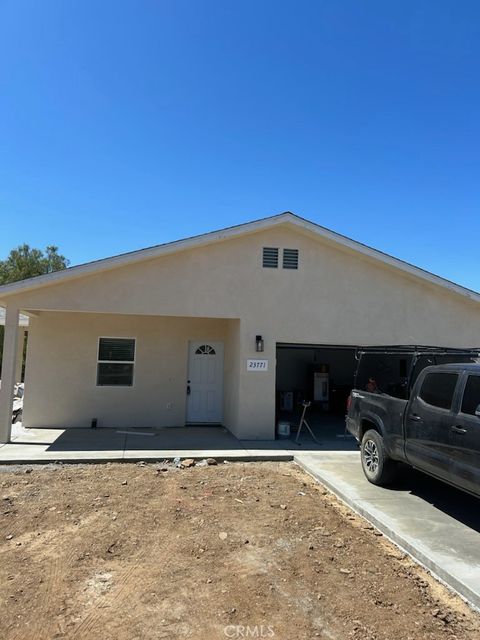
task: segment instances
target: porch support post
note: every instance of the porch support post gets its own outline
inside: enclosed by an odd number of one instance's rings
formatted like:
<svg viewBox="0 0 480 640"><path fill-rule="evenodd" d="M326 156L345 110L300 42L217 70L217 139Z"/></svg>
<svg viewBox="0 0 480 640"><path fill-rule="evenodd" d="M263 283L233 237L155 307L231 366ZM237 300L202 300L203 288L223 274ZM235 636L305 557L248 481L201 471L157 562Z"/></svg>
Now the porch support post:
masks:
<svg viewBox="0 0 480 640"><path fill-rule="evenodd" d="M0 401L0 443L8 443L11 437L12 415L17 357L17 346L19 331L19 309L11 306L7 306L6 311L3 356L1 374Z"/></svg>
<svg viewBox="0 0 480 640"><path fill-rule="evenodd" d="M23 327L19 327L19 334L17 339L16 362L16 366L15 383L21 383L22 379L23 358L25 338L25 330Z"/></svg>

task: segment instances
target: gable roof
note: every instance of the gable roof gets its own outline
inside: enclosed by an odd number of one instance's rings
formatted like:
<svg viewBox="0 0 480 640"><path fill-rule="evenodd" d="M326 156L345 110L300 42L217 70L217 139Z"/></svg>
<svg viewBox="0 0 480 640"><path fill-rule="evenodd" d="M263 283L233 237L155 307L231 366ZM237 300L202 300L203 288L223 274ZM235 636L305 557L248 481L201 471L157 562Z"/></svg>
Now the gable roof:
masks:
<svg viewBox="0 0 480 640"><path fill-rule="evenodd" d="M286 224L288 224L318 236L342 247L347 248L426 282L436 285L474 301L480 302L480 293L476 292L383 252L351 239L290 212L285 212L280 214L250 222L195 236L82 264L51 273L0 286L0 299L19 293L41 288L81 277L148 260L180 251L198 247Z"/></svg>

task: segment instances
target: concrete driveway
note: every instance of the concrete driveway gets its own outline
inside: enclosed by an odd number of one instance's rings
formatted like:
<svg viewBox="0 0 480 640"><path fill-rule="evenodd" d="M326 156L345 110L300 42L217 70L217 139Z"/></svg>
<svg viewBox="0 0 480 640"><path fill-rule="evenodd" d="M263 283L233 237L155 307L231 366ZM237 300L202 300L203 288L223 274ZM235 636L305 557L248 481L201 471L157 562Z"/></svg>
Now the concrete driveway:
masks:
<svg viewBox="0 0 480 640"><path fill-rule="evenodd" d="M294 460L359 514L363 516L388 537L474 606L480 609L480 500L405 466L400 482L391 488L380 488L369 483L364 477L358 452L310 452L295 455Z"/></svg>

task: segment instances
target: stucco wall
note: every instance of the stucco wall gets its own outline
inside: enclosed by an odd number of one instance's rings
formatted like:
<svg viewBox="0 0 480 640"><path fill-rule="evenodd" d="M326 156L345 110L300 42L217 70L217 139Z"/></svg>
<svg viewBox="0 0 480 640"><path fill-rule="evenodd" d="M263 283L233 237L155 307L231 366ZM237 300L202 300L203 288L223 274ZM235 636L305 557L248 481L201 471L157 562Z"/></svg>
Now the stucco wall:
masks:
<svg viewBox="0 0 480 640"><path fill-rule="evenodd" d="M288 228L279 227L204 247L186 251L18 295L8 299L26 309L57 309L157 315L234 318L246 319L260 332L273 331L278 340L334 343L363 344L383 342L427 342L453 345L478 343L478 321L480 305L455 294L412 278L380 263ZM261 268L261 250L265 245L300 249L299 271Z"/></svg>
<svg viewBox="0 0 480 640"><path fill-rule="evenodd" d="M189 250L14 296L8 299L22 309L53 310L131 314L138 317L120 319L126 333L136 335L140 315L235 319L236 325L219 324L234 356L225 369L226 419L234 432L249 437L268 438L274 435L275 377L275 342L357 345L417 343L459 347L480 345L480 304L400 271L286 224L208 246ZM27 365L27 382L30 388L26 411L36 423L51 422L52 408L41 396L46 387L39 363L41 353L45 367L58 369L59 386L78 386L85 407L82 421L102 411L112 423L118 418L125 421L125 405L115 406L114 390L100 399L91 379L93 355L85 353L84 331L90 332L90 323L83 314L63 318L41 312L32 324L31 363ZM263 269L261 263L262 246L299 248L299 270ZM165 374L173 366L175 381L186 362L186 353L177 347L178 320L173 320L163 332L155 333L152 320L148 318L149 344L160 344L172 331L177 346L165 361ZM269 371L264 373L246 372L246 358L255 357L254 342L256 333L265 338L265 358L269 360ZM81 402L63 402L63 413L57 410L56 422L74 420L73 411ZM142 424L150 423L158 408L154 403L143 408ZM182 340L193 339L196 323L182 325ZM48 347L55 344L55 335L63 334L69 326L69 337L52 353ZM69 352L73 368L65 365L62 348ZM145 380L154 374L153 363L146 368ZM182 419L177 412L172 418L172 424ZM49 380L56 377L47 370ZM175 403L181 401L177 392Z"/></svg>
<svg viewBox="0 0 480 640"><path fill-rule="evenodd" d="M185 424L188 348L188 340L225 341L225 371L236 369L235 354L232 350L232 338L235 332L230 330L229 321L202 319L120 316L96 314L46 313L33 320L29 337L24 410L24 422L27 427L89 427L92 418L97 417L99 427L141 427L180 426ZM136 350L133 387L96 387L96 371L98 340L99 336L136 337ZM225 387L229 405L235 402L235 387Z"/></svg>

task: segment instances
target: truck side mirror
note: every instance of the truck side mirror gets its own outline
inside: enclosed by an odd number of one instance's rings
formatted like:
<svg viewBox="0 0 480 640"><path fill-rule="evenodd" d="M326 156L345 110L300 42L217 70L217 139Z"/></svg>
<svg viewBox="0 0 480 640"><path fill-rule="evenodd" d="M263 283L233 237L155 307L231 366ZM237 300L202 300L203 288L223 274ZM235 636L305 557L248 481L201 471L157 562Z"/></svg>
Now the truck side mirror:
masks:
<svg viewBox="0 0 480 640"><path fill-rule="evenodd" d="M475 416L479 417L480 419L480 404L478 405L477 406L475 412Z"/></svg>

